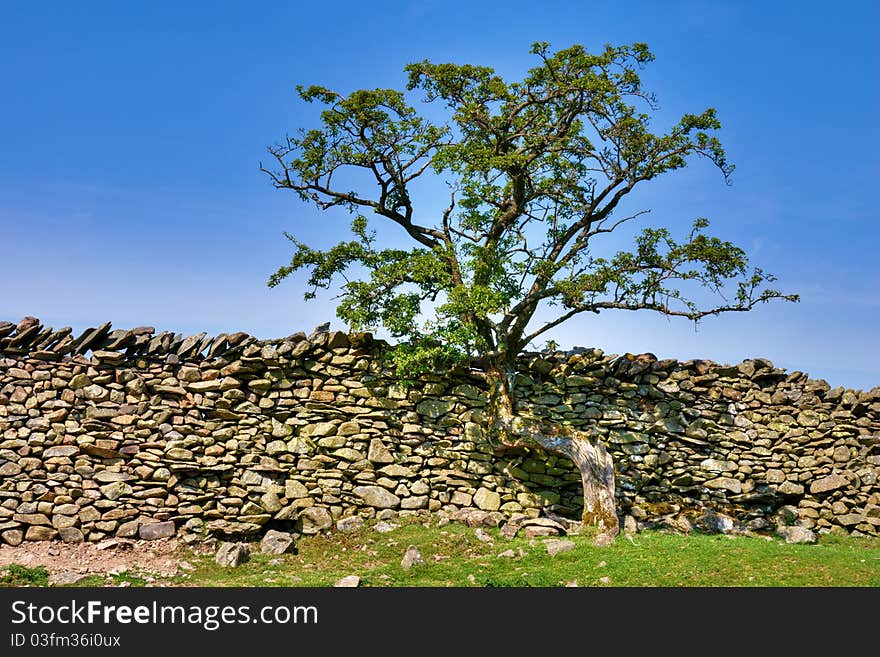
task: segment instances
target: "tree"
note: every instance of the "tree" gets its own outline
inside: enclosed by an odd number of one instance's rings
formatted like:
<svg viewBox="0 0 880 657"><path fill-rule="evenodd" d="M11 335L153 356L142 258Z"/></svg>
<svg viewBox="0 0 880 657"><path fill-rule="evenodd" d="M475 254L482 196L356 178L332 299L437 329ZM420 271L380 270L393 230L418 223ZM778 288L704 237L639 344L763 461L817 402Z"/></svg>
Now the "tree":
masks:
<svg viewBox="0 0 880 657"><path fill-rule="evenodd" d="M600 538L618 534L613 463L598 435L540 421L517 407L512 384L518 355L552 328L580 314L616 310L646 310L697 321L706 316L751 309L773 299L798 300L766 287L775 277L750 265L743 249L706 233L708 221L699 217L684 240L676 240L667 228L645 228L632 249L603 257L596 250L597 239L648 212L622 212L622 201L638 186L702 156L717 167L727 182L733 169L715 132L721 127L714 109L684 116L664 134L650 132L651 113L657 109L654 96L644 89L637 71L654 59L646 44L611 46L594 55L580 45L553 52L547 43L535 43L530 50L539 60L521 81L506 82L489 67L421 62L407 65L407 90L363 89L345 95L320 86L297 87L301 99L323 105L320 128L301 131L268 149L275 161L269 168L259 165L277 188L294 190L302 200L326 211L338 207L353 214L353 239L316 251L287 233L294 246L292 260L273 274L268 284L273 287L295 271L307 270L310 298L342 277L337 315L356 330L384 327L398 342L389 353L400 376L412 376L452 362L477 362L490 390L488 435L500 448L535 447L572 458L581 473L584 490L584 522L598 527ZM448 205L434 212L419 207L417 185L430 178L448 184ZM379 216L383 231L401 228L412 248L381 248L366 216ZM431 121L409 103L414 92L423 92L422 103L440 104L448 122ZM554 312L552 319L536 321L536 312L543 304Z"/></svg>

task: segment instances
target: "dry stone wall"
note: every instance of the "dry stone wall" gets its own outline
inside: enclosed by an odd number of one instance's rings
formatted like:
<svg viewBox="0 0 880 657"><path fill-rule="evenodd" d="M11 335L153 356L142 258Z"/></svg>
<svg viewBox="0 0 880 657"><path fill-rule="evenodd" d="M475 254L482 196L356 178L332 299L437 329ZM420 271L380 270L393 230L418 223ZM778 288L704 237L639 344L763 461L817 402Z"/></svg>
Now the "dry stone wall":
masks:
<svg viewBox="0 0 880 657"><path fill-rule="evenodd" d="M463 368L428 376L404 388L381 365L385 344L366 334L319 332L263 342L243 333L184 336L147 327L113 331L109 323L74 336L69 328L53 330L28 317L18 323L0 322L0 540L14 545L26 540L96 541L110 536L156 538L178 533L188 538L258 534L272 527L308 533L359 526L363 519L431 511L497 525L504 517L578 518L582 492L578 474L566 460L527 451L496 453L481 432L486 396L479 379ZM610 356L594 349L523 357L517 394L532 413L601 432L616 460L619 507L629 526L765 530L781 524L875 536L880 523L880 387L868 392L832 388L799 372L788 373L759 358L732 367L705 361L658 360L649 354Z"/></svg>

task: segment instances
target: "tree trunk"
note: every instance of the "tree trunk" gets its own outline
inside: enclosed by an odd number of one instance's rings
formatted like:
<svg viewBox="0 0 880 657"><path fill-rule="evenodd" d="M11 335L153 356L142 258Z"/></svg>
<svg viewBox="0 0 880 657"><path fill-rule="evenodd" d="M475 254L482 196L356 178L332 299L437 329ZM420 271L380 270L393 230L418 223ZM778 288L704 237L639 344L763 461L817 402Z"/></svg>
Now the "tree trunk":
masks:
<svg viewBox="0 0 880 657"><path fill-rule="evenodd" d="M568 457L575 463L581 475L583 489L584 505L582 518L584 525L598 528L596 543L609 543L619 532L619 523L616 511L615 492L615 477L613 461L600 437L591 433L553 424L547 421L527 416L517 411L509 374L513 368L493 365L486 374L490 385L489 434L505 448L538 448L551 453Z"/></svg>

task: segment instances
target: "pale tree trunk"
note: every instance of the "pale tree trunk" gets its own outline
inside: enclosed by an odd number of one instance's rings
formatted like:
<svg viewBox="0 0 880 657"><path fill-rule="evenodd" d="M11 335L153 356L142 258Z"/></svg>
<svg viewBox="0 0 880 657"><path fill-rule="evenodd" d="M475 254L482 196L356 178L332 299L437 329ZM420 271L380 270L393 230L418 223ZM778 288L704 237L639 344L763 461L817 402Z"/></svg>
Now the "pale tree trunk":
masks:
<svg viewBox="0 0 880 657"><path fill-rule="evenodd" d="M509 369L501 368L492 368L487 372L490 385L489 429L491 434L502 446L510 448L536 448L569 458L575 463L581 476L584 502L582 519L585 526L597 528L596 544L608 544L619 532L619 523L616 511L615 490L615 477L613 460L599 436L524 415L517 411L508 376Z"/></svg>

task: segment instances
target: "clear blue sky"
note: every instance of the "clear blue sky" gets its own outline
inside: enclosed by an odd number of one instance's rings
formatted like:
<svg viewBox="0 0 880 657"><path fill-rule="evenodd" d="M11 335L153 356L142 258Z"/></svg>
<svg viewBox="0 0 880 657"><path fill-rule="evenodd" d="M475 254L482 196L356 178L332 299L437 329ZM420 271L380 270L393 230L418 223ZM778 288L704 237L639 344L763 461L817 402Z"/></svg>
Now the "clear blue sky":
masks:
<svg viewBox="0 0 880 657"><path fill-rule="evenodd" d="M611 353L651 351L662 357L701 357L730 363L758 355L837 385L867 389L880 384L880 289L878 212L880 84L876 36L880 31L880 11L876 2L551 2L430 0L423 2L234 3L230 2L7 2L0 5L0 256L0 319L15 320L30 313L53 325L80 328L111 319L118 328L145 324L182 332L246 330L262 338L278 337L335 319L330 296L305 304L301 278L268 290L266 277L290 257L284 229L320 246L341 235L348 217L320 215L288 193L274 190L257 168L268 144L312 120L312 109L296 103L294 85L318 83L344 91L365 87L404 85L403 65L421 59L492 65L512 79L534 63L526 51L533 40L598 48L605 42L647 41L658 59L644 72L662 107L660 122L714 105L725 127L720 135L737 170L730 188L709 167L695 167L656 181L635 202L653 210L649 222L683 225L696 216L709 216L715 232L746 247L757 264L779 275L779 288L802 294L802 303L763 306L751 313L707 319L695 333L693 324L634 313L575 319L554 334L562 346L598 346Z"/></svg>

